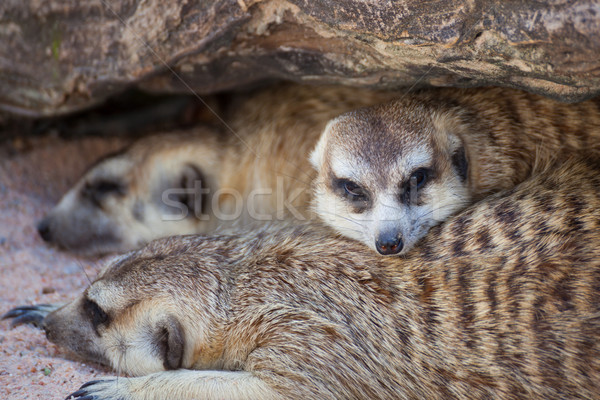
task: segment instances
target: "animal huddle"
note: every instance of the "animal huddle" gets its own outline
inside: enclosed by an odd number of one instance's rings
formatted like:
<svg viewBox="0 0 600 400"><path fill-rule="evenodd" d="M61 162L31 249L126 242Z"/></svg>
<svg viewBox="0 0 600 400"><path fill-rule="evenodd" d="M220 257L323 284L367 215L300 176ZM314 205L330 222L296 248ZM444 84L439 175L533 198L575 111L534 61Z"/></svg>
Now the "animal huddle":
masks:
<svg viewBox="0 0 600 400"><path fill-rule="evenodd" d="M407 95L343 88L287 85L241 96L222 112L231 132L212 127L143 139L124 152L101 161L88 172L39 225L40 235L48 242L80 253L130 252L111 261L83 293L67 305L21 306L3 317L44 327L48 339L90 360L108 365L132 377L89 382L69 397L83 399L299 399L596 398L600 396L600 246L596 246L600 224L600 159L596 144L600 135L600 103L595 101L566 105L519 91L498 88L426 90Z"/></svg>

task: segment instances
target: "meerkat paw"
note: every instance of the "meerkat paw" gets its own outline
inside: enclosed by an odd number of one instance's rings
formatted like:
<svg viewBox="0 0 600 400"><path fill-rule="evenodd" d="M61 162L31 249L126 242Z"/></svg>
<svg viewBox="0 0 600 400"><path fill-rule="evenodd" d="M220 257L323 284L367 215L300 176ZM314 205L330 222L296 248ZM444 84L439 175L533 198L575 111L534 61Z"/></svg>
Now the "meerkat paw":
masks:
<svg viewBox="0 0 600 400"><path fill-rule="evenodd" d="M90 381L84 384L76 391L67 396L65 400L101 400L105 399L116 400L128 400L133 399L130 393L130 389L129 380L134 378L113 378L109 379L106 379Z"/></svg>
<svg viewBox="0 0 600 400"><path fill-rule="evenodd" d="M0 317L0 319L12 319L11 324L11 328L24 324L29 324L41 328L44 318L50 313L56 310L62 306L62 304L37 304L39 305L23 306L16 307L10 310Z"/></svg>
<svg viewBox="0 0 600 400"><path fill-rule="evenodd" d="M202 371L181 369L177 370L160 372L140 377L126 378L110 378L88 382L75 392L69 395L65 400L157 400L166 399L189 400L214 400L218 399L241 400L249 400L253 399L268 400L282 399L280 395L275 392L263 381L248 372L242 371Z"/></svg>

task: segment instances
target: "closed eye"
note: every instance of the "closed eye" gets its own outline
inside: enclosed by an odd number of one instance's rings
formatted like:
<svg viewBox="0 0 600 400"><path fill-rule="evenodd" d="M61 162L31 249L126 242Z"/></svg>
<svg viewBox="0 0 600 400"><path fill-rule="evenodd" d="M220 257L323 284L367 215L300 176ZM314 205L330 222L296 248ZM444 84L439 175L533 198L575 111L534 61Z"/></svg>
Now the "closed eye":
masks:
<svg viewBox="0 0 600 400"><path fill-rule="evenodd" d="M99 307L97 303L91 300L87 299L84 302L83 307L85 315L91 320L93 326L96 331L100 325L107 324L109 321L109 316Z"/></svg>
<svg viewBox="0 0 600 400"><path fill-rule="evenodd" d="M90 200L100 207L102 201L106 196L113 195L117 195L122 196L126 194L126 188L125 184L116 180L100 179L86 183L82 190L82 196Z"/></svg>

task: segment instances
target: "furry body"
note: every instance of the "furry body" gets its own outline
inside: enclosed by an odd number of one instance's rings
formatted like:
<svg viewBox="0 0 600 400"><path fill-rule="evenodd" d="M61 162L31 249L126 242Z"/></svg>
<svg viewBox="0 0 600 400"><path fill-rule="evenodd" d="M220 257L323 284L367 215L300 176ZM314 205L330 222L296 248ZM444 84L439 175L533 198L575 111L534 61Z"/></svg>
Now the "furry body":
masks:
<svg viewBox="0 0 600 400"><path fill-rule="evenodd" d="M79 253L92 254L127 251L137 248L154 239L176 234L207 233L217 229L291 218L303 220L309 216L310 189L315 173L306 159L328 120L349 110L390 100L393 93L341 87L312 87L296 85L283 85L272 88L233 96L233 100L220 111L230 130L225 127L216 128L208 126L141 139L124 152L105 159L90 169L38 226L41 236L48 242Z"/></svg>
<svg viewBox="0 0 600 400"><path fill-rule="evenodd" d="M323 220L342 234L360 241L383 254L406 253L434 226L468 205L493 193L511 188L554 162L563 160L582 150L600 152L600 100L596 99L577 104L564 104L529 93L505 88L486 88L464 89L447 88L425 90L404 96L388 103L347 113L329 122L311 157L311 161L318 171L315 188L315 210Z"/></svg>
<svg viewBox="0 0 600 400"><path fill-rule="evenodd" d="M71 303L54 311L37 307L13 310L7 316L40 321L52 341L83 356L139 377L93 382L81 388L74 397L91 396L95 399L162 399L174 396L180 399L252 398L271 399L441 399L598 398L600 394L600 249L597 245L600 226L600 177L597 163L569 162L556 169L541 174L503 194L489 197L433 229L416 250L405 257L381 258L355 241L333 236L321 226L270 228L228 236L187 236L158 240L109 264L85 292Z"/></svg>

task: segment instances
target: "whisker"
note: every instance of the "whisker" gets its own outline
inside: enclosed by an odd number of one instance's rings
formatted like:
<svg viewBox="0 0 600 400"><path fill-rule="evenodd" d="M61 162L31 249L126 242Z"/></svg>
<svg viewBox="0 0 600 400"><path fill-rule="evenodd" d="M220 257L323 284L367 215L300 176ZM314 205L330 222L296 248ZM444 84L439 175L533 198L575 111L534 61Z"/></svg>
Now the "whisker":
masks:
<svg viewBox="0 0 600 400"><path fill-rule="evenodd" d="M335 213L330 212L326 211L323 211L324 214L330 215L335 217L340 218L349 222L351 222L357 225L361 228L363 228L363 225L359 222ZM363 231L358 229L346 228L359 233L360 233Z"/></svg>
<svg viewBox="0 0 600 400"><path fill-rule="evenodd" d="M88 274L87 273L83 264L80 259L76 259L75 261L84 274L89 284L91 285L92 281Z"/></svg>
<svg viewBox="0 0 600 400"><path fill-rule="evenodd" d="M82 271L88 282L88 284L92 284L92 281L89 275L88 275L82 260L77 256L74 259L74 261L77 265L81 271ZM70 252L71 253L76 254L76 252L74 248L70 246L66 245L64 245L66 251Z"/></svg>
<svg viewBox="0 0 600 400"><path fill-rule="evenodd" d="M119 351L118 354L119 354L118 359L116 373L117 371L117 387L119 384L119 378L123 376L123 368L122 366L125 354L124 353ZM120 346L115 346L118 347Z"/></svg>
<svg viewBox="0 0 600 400"><path fill-rule="evenodd" d="M435 208L417 218L414 223L417 224L424 218L426 218L437 212L447 208L456 207L457 205L462 208L467 206L470 205L470 202L460 202L462 203L457 203L449 204ZM445 219L441 220L435 220L438 222L443 222Z"/></svg>

